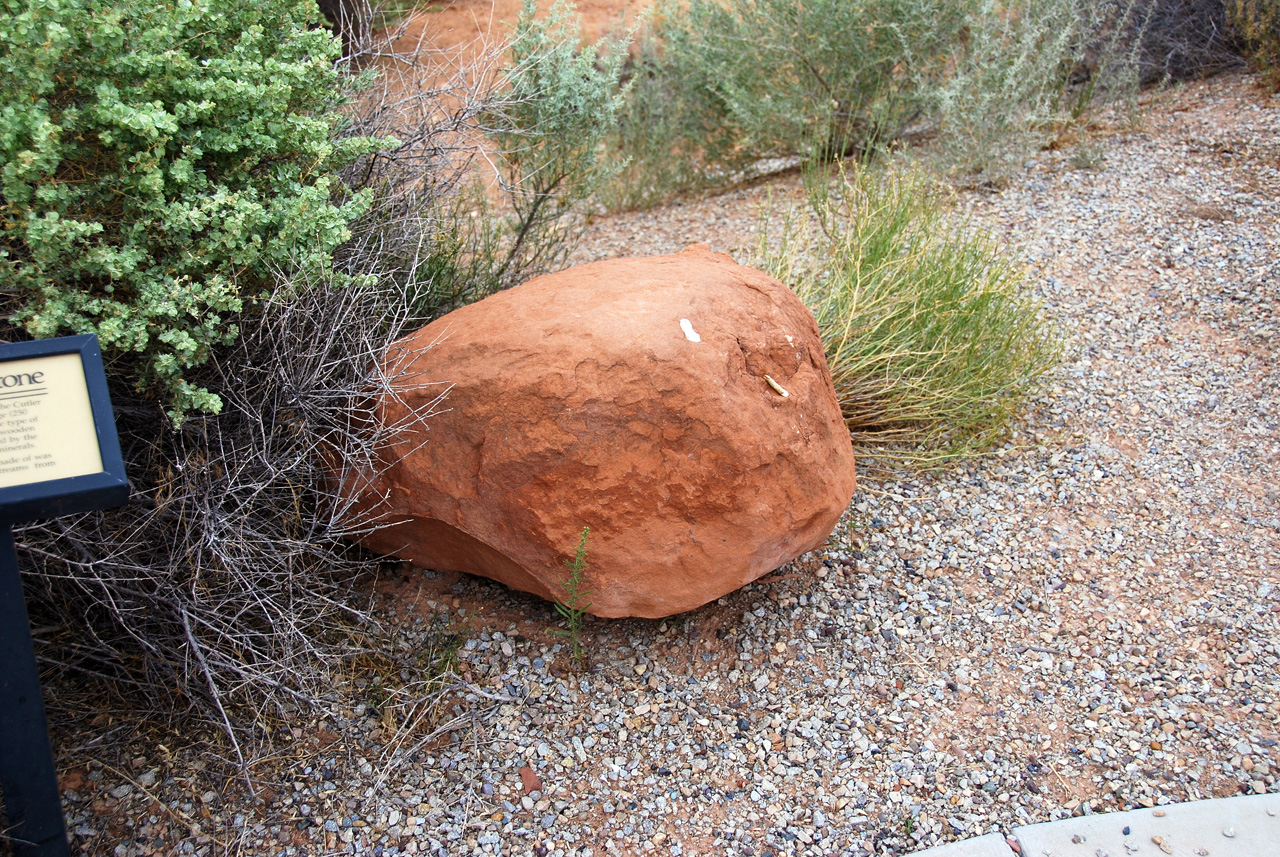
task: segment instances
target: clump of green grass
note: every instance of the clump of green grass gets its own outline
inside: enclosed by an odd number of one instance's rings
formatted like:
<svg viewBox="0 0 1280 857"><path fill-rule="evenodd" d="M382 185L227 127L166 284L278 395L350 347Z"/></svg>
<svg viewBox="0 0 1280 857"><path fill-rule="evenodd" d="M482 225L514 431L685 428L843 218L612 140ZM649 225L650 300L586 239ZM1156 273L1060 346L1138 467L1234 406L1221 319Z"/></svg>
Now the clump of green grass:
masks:
<svg viewBox="0 0 1280 857"><path fill-rule="evenodd" d="M817 319L842 411L856 443L878 455L926 466L981 451L1003 438L1019 408L1063 357L1059 340L1043 318L1037 301L1026 291L1024 270L987 235L948 220L942 206L917 173L842 171L833 182L815 172L808 181L812 228L801 231L790 225L779 249L765 253L764 266L785 282L791 283Z"/></svg>

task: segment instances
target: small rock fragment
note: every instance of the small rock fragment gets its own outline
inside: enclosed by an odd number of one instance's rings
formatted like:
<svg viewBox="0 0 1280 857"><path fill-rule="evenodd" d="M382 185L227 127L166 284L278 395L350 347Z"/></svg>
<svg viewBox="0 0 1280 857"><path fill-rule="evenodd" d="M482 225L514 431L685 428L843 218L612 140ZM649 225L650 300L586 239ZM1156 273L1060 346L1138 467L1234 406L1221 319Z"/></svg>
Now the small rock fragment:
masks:
<svg viewBox="0 0 1280 857"><path fill-rule="evenodd" d="M542 790L542 784L536 773L529 766L524 766L519 769L523 789L526 794Z"/></svg>

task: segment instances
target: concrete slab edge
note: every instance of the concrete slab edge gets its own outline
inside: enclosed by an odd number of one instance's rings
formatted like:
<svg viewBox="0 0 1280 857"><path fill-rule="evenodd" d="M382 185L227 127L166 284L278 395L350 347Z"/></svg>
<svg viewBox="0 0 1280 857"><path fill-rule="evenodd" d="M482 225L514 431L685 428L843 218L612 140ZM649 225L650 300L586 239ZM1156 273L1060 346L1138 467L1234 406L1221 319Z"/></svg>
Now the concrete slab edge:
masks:
<svg viewBox="0 0 1280 857"><path fill-rule="evenodd" d="M1277 857L1280 853L1280 794L1266 794L1197 801L1121 812L1085 816L1016 828L1011 832L1021 847L1022 857L1156 857Z"/></svg>
<svg viewBox="0 0 1280 857"><path fill-rule="evenodd" d="M1280 794L1265 794L1196 801L1128 811L1084 816L1013 828L1010 838L1016 840L1016 851L1001 833L992 833L915 852L911 857L1280 857Z"/></svg>
<svg viewBox="0 0 1280 857"><path fill-rule="evenodd" d="M918 852L914 852L910 857L1016 857L1015 852L1009 847L1004 836L998 833L989 833L981 836L937 846Z"/></svg>

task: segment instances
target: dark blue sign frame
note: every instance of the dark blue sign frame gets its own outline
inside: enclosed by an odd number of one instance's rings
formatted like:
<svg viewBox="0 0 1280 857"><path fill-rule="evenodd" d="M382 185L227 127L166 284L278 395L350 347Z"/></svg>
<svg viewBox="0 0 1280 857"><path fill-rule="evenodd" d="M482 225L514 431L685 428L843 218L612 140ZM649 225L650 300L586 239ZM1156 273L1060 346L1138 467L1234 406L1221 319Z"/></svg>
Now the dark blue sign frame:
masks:
<svg viewBox="0 0 1280 857"><path fill-rule="evenodd" d="M0 488L0 788L7 825L0 824L17 857L67 857L69 848L26 607L11 528L16 523L124 505L129 493L97 338L92 334L29 342L0 344L0 371L6 362L72 354L80 356L103 472L35 482Z"/></svg>
<svg viewBox="0 0 1280 857"><path fill-rule="evenodd" d="M0 488L0 523L11 524L119 506L128 501L129 487L122 459L98 341L93 334L0 345L0 367L8 361L78 353L81 359L103 467L101 473Z"/></svg>

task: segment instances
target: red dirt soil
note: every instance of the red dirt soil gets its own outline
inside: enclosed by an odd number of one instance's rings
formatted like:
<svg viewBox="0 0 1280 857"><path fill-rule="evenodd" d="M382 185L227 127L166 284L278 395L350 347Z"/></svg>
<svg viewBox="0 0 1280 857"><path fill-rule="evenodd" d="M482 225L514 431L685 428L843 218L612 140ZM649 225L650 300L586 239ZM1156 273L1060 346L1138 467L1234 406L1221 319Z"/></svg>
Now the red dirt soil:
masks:
<svg viewBox="0 0 1280 857"><path fill-rule="evenodd" d="M404 24L404 32L397 41L397 47L403 50L419 44L418 50L439 51L454 58L461 54L472 55L499 44L510 34L522 6L521 0L435 0L421 5ZM577 0L576 5L581 21L584 40L595 43L610 33L623 33L654 0ZM539 3L540 13L545 15L552 4L544 0Z"/></svg>

